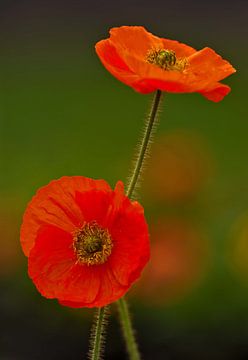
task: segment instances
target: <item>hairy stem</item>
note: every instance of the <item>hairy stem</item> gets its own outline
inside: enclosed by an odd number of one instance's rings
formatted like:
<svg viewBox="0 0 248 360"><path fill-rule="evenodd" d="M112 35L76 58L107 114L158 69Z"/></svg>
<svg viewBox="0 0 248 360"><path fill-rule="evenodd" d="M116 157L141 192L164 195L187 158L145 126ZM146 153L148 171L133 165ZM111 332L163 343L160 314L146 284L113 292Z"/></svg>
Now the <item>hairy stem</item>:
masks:
<svg viewBox="0 0 248 360"><path fill-rule="evenodd" d="M106 306L104 307L98 308L96 311L96 315L95 320L92 326L91 335L90 347L89 354L89 360L100 360L103 353L104 348L105 336L105 328L107 324L106 317L107 319L108 311L108 307Z"/></svg>
<svg viewBox="0 0 248 360"><path fill-rule="evenodd" d="M141 144L135 164L134 168L128 187L126 194L129 198L131 198L136 187L138 181L140 177L146 156L149 149L149 146L156 121L157 117L162 94L160 90L157 90L153 100L152 106L149 114ZM122 330L130 360L140 360L141 358L136 340L134 331L131 320L127 302L123 296L117 303Z"/></svg>
<svg viewBox="0 0 248 360"><path fill-rule="evenodd" d="M137 344L135 337L134 332L132 325L129 311L127 303L125 299L123 298L122 298L117 301L118 310L124 338L126 343L126 345L130 360L139 360L141 359Z"/></svg>
<svg viewBox="0 0 248 360"><path fill-rule="evenodd" d="M131 178L128 187L126 194L129 198L131 198L136 186L139 179L146 156L149 149L149 143L150 143L153 130L155 124L162 95L162 93L159 89L155 94L150 112L148 118L143 137L142 138L141 144L137 158Z"/></svg>

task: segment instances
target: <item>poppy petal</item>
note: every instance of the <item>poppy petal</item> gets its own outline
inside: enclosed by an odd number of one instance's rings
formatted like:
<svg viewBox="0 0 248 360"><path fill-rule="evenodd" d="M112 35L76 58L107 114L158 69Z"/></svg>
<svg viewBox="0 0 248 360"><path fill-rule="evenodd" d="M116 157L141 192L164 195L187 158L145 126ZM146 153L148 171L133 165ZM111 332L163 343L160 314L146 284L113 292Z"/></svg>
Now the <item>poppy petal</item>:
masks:
<svg viewBox="0 0 248 360"><path fill-rule="evenodd" d="M97 295L93 302L89 303L81 302L76 302L65 300L58 299L59 303L64 306L68 306L73 308L92 307L101 307L113 302L121 297L125 294L129 287L130 286L124 286L119 283L114 276L111 269L107 266L103 266L104 269L102 269L101 278L98 294Z"/></svg>
<svg viewBox="0 0 248 360"><path fill-rule="evenodd" d="M114 275L123 286L127 286L139 277L142 269L148 260L150 255L147 226L143 214L143 208L138 203L134 202L131 203L127 197L122 205L122 207L111 225L110 231L113 241L113 246L112 253L109 259L109 263L112 269Z"/></svg>
<svg viewBox="0 0 248 360"><path fill-rule="evenodd" d="M103 265L103 270L101 275L101 279L99 291L94 301L94 306L100 307L110 303L123 296L127 291L131 284L130 282L127 286L120 283L119 279L117 279L114 275L110 265L109 264Z"/></svg>
<svg viewBox="0 0 248 360"><path fill-rule="evenodd" d="M25 212L21 229L21 245L26 256L28 256L30 251L34 244L37 232L41 226L48 224L56 226L66 231L71 232L82 223L82 212L74 199L76 191L86 191L96 189L108 191L111 189L107 183L103 180L95 180L80 176L75 176L71 177L63 177L58 180L54 180L47 185L41 188L32 199Z"/></svg>
<svg viewBox="0 0 248 360"><path fill-rule="evenodd" d="M174 72L170 74L164 74L162 77L158 78L148 78L144 81L148 84L154 89L158 89L165 92L177 93L181 93L192 92L194 91L190 85L189 83L184 80L186 78L181 74L175 74L175 72Z"/></svg>
<svg viewBox="0 0 248 360"><path fill-rule="evenodd" d="M151 64L145 61L141 61L131 53L126 53L124 52L121 54L129 66L132 71L138 75L139 79L135 84L135 89L143 93L147 93L156 90L155 84L157 80L164 84L167 83L174 83L176 87L179 81L184 84L184 78L185 78L184 74L178 71L166 71L162 69L155 65ZM142 90L144 86L144 91ZM164 91L168 91L167 89ZM166 85L163 86L166 87ZM163 90L165 89L160 89Z"/></svg>
<svg viewBox="0 0 248 360"><path fill-rule="evenodd" d="M162 48L163 44L161 39L159 37L155 36L147 31L144 27L140 26L123 26L119 27L115 27L110 30L110 38L111 42L116 49L118 54L120 49L123 51L134 54L138 58L144 60L149 50L155 48Z"/></svg>
<svg viewBox="0 0 248 360"><path fill-rule="evenodd" d="M75 200L81 210L82 214L82 218L87 222L96 221L99 225L104 227L106 224L106 220L109 208L111 206L113 195L113 191L109 192L105 192L97 190L94 190L86 192L76 192L75 196Z"/></svg>
<svg viewBox="0 0 248 360"><path fill-rule="evenodd" d="M190 70L198 79L202 79L207 85L222 80L236 71L229 62L225 60L213 50L207 47L199 51L198 51L188 58L190 66Z"/></svg>
<svg viewBox="0 0 248 360"><path fill-rule="evenodd" d="M124 190L124 185L122 181L118 181L115 187L114 191L106 191L94 190L87 192L82 193L76 192L75 200L80 208L82 212L82 216L86 222L96 221L100 226L104 227L108 227L114 215L119 209L125 197Z"/></svg>
<svg viewBox="0 0 248 360"><path fill-rule="evenodd" d="M46 226L41 229L39 233L35 244L30 253L29 260L29 275L42 295L47 298L57 298L64 301L81 302L85 304L92 303L96 297L99 290L100 280L96 266L92 272L92 267L76 263L75 255L72 246L72 235L60 229L53 226Z"/></svg>
<svg viewBox="0 0 248 360"><path fill-rule="evenodd" d="M162 37L163 48L167 50L171 50L175 51L177 57L179 58L188 57L196 52L197 51L193 48L187 45L174 40L167 39L163 39Z"/></svg>
<svg viewBox="0 0 248 360"><path fill-rule="evenodd" d="M115 48L108 39L107 40L103 40L98 42L95 47L98 55L101 61L107 70L115 77L122 82L130 86L138 80L138 76L132 72L117 53Z"/></svg>
<svg viewBox="0 0 248 360"><path fill-rule="evenodd" d="M218 102L222 100L231 90L231 88L227 85L222 84L220 83L216 83L215 88L214 86L211 90L199 92L209 100L213 101L214 102Z"/></svg>

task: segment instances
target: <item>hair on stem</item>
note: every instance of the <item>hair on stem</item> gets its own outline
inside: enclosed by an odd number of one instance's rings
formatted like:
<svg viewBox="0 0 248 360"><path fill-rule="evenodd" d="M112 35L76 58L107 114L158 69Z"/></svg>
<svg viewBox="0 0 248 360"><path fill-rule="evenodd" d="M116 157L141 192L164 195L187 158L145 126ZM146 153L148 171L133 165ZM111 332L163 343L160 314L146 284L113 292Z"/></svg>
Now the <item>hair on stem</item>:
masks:
<svg viewBox="0 0 248 360"><path fill-rule="evenodd" d="M110 315L110 310L108 306L98 308L95 313L90 336L90 342L88 355L88 359L91 360L99 360L103 359L103 355L105 346L106 336L106 328L108 324L108 319Z"/></svg>

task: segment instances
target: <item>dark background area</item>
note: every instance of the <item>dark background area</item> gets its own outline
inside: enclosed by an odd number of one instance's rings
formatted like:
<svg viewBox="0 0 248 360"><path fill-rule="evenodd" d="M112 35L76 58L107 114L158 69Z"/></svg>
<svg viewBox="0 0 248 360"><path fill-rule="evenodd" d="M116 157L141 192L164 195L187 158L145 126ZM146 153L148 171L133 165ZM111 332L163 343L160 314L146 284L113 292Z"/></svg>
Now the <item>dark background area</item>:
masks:
<svg viewBox="0 0 248 360"><path fill-rule="evenodd" d="M93 309L71 309L62 307L56 302L41 297L27 275L27 263L19 244L19 228L26 205L38 188L63 175L82 175L95 178L104 178L113 186L118 179L126 180L135 146L151 99L151 95L141 95L114 79L102 66L94 51L94 46L97 41L107 37L109 28L122 25L142 25L155 35L184 42L198 49L208 46L230 61L237 70L236 74L224 81L232 87L232 91L221 103L215 104L196 94L166 94L160 122L140 195L151 231L151 241L154 256L141 281L131 289L128 295L140 346L144 359L225 359L248 359L248 353L248 152L247 85L248 81L247 58L247 1L164 1L34 1L0 0L0 156L0 316L1 320L0 343L0 360L45 359L86 359L89 333L93 314ZM118 327L116 310L114 304L107 333L106 359L127 359Z"/></svg>

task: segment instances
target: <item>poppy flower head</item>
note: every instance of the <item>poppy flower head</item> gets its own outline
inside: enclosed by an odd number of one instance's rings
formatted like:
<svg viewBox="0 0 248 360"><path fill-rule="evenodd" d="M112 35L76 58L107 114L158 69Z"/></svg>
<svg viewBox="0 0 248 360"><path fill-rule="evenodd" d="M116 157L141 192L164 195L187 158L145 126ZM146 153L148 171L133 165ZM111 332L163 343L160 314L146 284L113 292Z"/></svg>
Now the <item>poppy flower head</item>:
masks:
<svg viewBox="0 0 248 360"><path fill-rule="evenodd" d="M147 262L150 254L148 230L143 209L138 202L130 200L124 193L123 182L118 182L114 190L103 180L95 180L80 176L72 176L53 181L39 190L28 205L24 215L21 230L21 244L24 252L28 259L28 273L41 294L47 298L56 298L63 305L71 307L100 307L108 304L118 299L125 294L135 280L139 278L142 270Z"/></svg>
<svg viewBox="0 0 248 360"><path fill-rule="evenodd" d="M196 92L201 94L208 99L217 102L230 92L230 87L218 82L236 71L229 62L225 60L213 50L207 47L199 51L185 44L172 40L157 37L150 33L143 26L123 26L110 29L110 38L99 41L96 45L96 51L101 61L108 71L119 80L139 92L144 94L159 90L174 93L187 93Z"/></svg>

